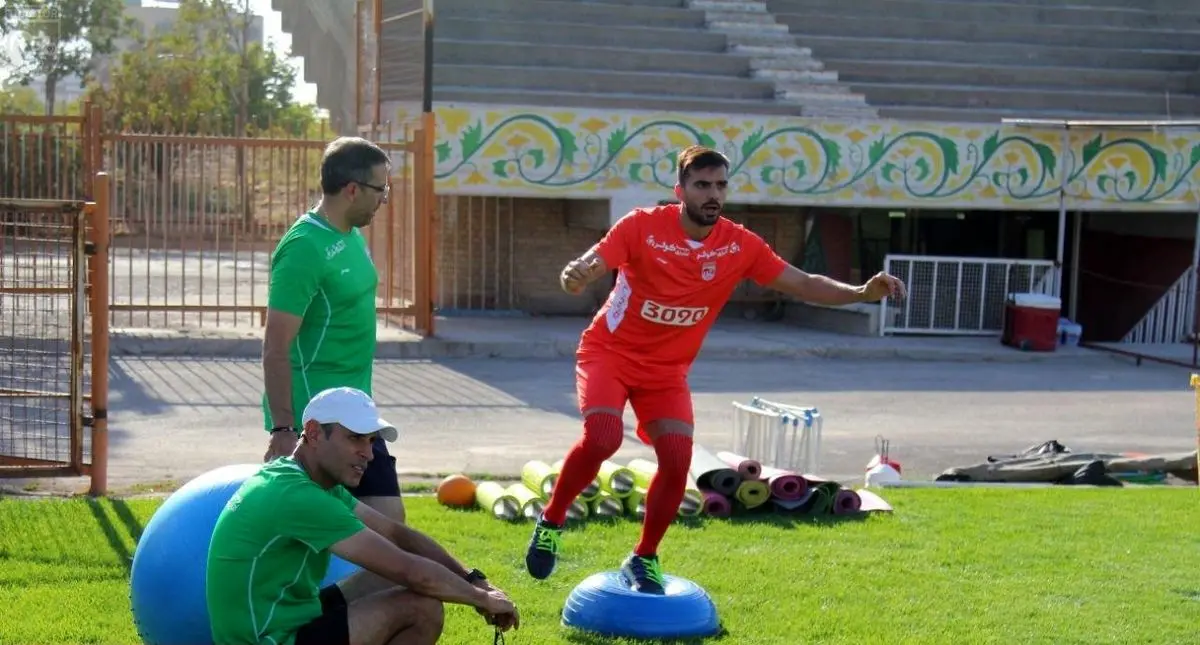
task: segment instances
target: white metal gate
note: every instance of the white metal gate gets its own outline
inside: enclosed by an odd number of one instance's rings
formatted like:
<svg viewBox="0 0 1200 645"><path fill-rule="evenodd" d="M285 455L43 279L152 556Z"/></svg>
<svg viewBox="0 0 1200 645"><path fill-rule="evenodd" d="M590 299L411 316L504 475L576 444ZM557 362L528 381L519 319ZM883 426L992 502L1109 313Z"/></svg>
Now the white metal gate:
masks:
<svg viewBox="0 0 1200 645"><path fill-rule="evenodd" d="M1060 273L1053 261L1016 259L906 255L889 255L885 259L884 271L904 281L908 293L906 298L885 298L881 304L882 319L879 333L912 333L958 335L999 335L1003 329L1005 301L1011 293L1035 293L1060 296Z"/></svg>

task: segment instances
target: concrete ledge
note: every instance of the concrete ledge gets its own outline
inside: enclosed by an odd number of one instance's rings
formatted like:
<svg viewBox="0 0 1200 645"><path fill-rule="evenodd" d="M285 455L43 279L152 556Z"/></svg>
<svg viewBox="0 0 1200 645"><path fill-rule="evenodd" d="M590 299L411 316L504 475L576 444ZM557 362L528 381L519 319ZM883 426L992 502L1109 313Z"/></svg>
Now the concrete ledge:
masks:
<svg viewBox="0 0 1200 645"><path fill-rule="evenodd" d="M766 99L774 96L774 84L767 80L703 74L688 74L676 72L643 72L555 67L523 67L494 64L476 64L472 65L440 65L436 72L439 86L488 87L497 89L559 91L605 94L614 93L674 95L691 98L740 99Z"/></svg>
<svg viewBox="0 0 1200 645"><path fill-rule="evenodd" d="M858 304L841 307L831 307L800 302L788 302L785 310L784 321L801 327L858 336L879 336L879 305Z"/></svg>
<svg viewBox="0 0 1200 645"><path fill-rule="evenodd" d="M1101 109L1109 113L1194 114L1200 111L1200 98L1187 95L1170 95L1168 109L1166 96L1148 92L1111 91L1098 88L1080 89L1063 89L927 84L877 83L842 81L857 93L866 95L872 104L885 105L904 105L914 107L1003 108L1026 110L1048 110L1080 111Z"/></svg>
<svg viewBox="0 0 1200 645"><path fill-rule="evenodd" d="M482 103L586 108L652 110L670 112L767 114L772 115L797 115L801 111L798 105L777 102L772 98L742 100L689 97L683 95L641 94L622 92L598 94L553 90L529 90L450 86L436 86L434 92L434 100L443 103ZM404 96L393 88L384 87L383 100L393 100Z"/></svg>
<svg viewBox="0 0 1200 645"><path fill-rule="evenodd" d="M797 42L802 42L820 59L895 60L937 61L982 64L1012 64L1015 60L1027 65L1037 65L1123 69L1154 69L1184 71L1195 70L1200 63L1200 50L1180 51L1121 49L1118 41L1111 48L1101 49L1074 47L1067 45L1030 45L1014 43L979 43L954 39L942 34L921 40L796 34Z"/></svg>
<svg viewBox="0 0 1200 645"><path fill-rule="evenodd" d="M1200 13L1162 12L1140 8L1135 3L1125 2L1115 7L1079 6L1051 6L1050 2L1038 5L1022 4L999 0L992 2L977 1L961 2L937 0L768 0L769 8L778 16L789 14L893 15L911 19L958 21L982 25L1010 23L1087 27L1091 26L1108 27L1194 29L1200 26Z"/></svg>
<svg viewBox="0 0 1200 645"><path fill-rule="evenodd" d="M1027 88L1042 87L1054 90L1078 88L1084 91L1108 91L1118 87L1126 91L1137 90L1156 94L1168 90L1174 93L1187 93L1195 89L1188 87L1188 71L1135 70L1086 67L1062 67L1024 64L990 65L937 61L835 59L824 59L825 64L835 71L843 82L920 83L936 79L938 83L970 85L983 83L1000 88Z"/></svg>
<svg viewBox="0 0 1200 645"><path fill-rule="evenodd" d="M724 332L711 336L699 356L700 360L799 359L893 360L1020 363L1061 360L1117 360L1116 355L1080 348L1062 348L1054 353L1024 352L1001 346L998 339L867 338L817 332L811 335L788 325L783 334L776 325L769 336ZM494 358L540 360L574 358L578 336L553 333L540 334L535 327L523 338L501 338L481 332L476 339L461 337L424 339L392 330L381 330L376 358L383 360L470 358ZM258 359L261 355L261 334L253 331L216 331L167 332L156 330L113 330L110 339L111 357L192 357Z"/></svg>
<svg viewBox="0 0 1200 645"><path fill-rule="evenodd" d="M1152 29L1127 27L1047 25L1037 22L996 21L981 23L936 19L918 19L896 14L870 14L865 11L858 15L818 14L808 11L801 14L775 14L779 22L790 28L793 34L854 37L866 33L873 37L922 40L932 34L938 34L940 38L985 43L1008 43L1029 46L1069 44L1076 47L1143 49L1193 51L1197 40L1196 33L1171 29Z"/></svg>
<svg viewBox="0 0 1200 645"><path fill-rule="evenodd" d="M727 41L725 35L696 28L667 28L620 25L602 28L591 24L559 23L547 21L525 22L497 19L438 19L436 37L440 39L469 40L488 40L518 42L539 42L551 44L574 44L603 47L625 47L641 49L652 49L677 55L693 51L721 52L726 50ZM389 40L389 33L385 28L383 39Z"/></svg>

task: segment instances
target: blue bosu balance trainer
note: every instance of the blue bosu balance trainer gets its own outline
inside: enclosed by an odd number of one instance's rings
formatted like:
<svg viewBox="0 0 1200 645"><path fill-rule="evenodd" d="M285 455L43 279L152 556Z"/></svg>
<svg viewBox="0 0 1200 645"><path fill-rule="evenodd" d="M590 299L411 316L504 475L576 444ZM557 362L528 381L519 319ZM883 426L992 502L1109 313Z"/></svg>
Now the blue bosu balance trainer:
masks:
<svg viewBox="0 0 1200 645"><path fill-rule="evenodd" d="M693 582L683 578L664 575L664 595L658 595L639 592L633 589L619 572L607 571L591 575L574 588L567 598L562 615L562 625L609 637L648 638L659 639L715 636L721 629L715 605L706 591Z"/></svg>

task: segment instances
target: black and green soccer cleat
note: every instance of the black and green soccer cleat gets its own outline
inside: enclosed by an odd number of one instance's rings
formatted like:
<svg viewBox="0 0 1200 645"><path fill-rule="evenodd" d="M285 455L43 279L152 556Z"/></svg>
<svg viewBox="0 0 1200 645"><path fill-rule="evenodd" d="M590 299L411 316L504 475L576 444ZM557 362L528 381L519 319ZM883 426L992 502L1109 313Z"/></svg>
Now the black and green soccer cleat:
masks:
<svg viewBox="0 0 1200 645"><path fill-rule="evenodd" d="M563 527L549 522L543 518L539 518L536 524L527 550L526 559L527 569L531 576L538 579L544 579L550 576L555 567L561 544Z"/></svg>
<svg viewBox="0 0 1200 645"><path fill-rule="evenodd" d="M634 590L644 593L659 595L664 595L664 580L660 563L657 555L647 556L639 556L632 553L622 564L620 572L627 582Z"/></svg>

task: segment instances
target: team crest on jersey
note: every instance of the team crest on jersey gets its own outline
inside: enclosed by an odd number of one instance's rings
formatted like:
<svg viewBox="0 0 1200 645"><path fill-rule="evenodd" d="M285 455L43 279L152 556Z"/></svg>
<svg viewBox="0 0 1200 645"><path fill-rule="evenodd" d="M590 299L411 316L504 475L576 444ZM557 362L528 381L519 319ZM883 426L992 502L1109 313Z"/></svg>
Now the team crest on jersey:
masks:
<svg viewBox="0 0 1200 645"><path fill-rule="evenodd" d="M717 267L716 262L705 262L702 264L701 275L702 279L706 281L710 281L714 279Z"/></svg>

